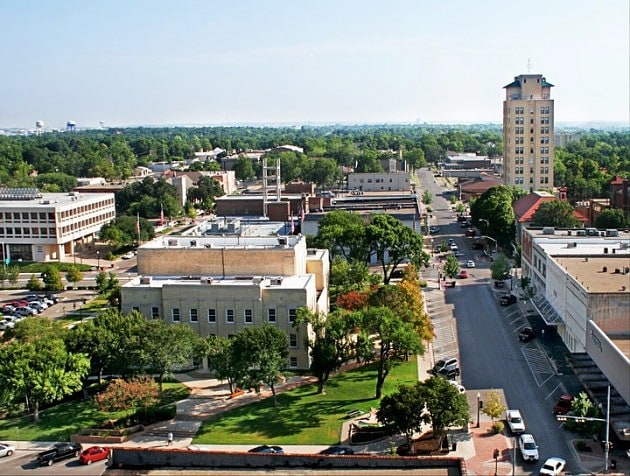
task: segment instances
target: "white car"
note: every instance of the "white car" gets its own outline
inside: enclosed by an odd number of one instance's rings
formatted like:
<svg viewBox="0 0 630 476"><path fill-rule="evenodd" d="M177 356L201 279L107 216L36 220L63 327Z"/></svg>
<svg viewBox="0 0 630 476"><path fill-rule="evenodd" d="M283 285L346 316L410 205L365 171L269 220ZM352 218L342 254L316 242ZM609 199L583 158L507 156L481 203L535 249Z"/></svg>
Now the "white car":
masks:
<svg viewBox="0 0 630 476"><path fill-rule="evenodd" d="M6 330L14 327L15 326L14 322L6 320L2 320L1 322L0 320L0 330Z"/></svg>
<svg viewBox="0 0 630 476"><path fill-rule="evenodd" d="M467 268L475 268L475 266L476 266L474 261L472 260L468 260L467 263Z"/></svg>
<svg viewBox="0 0 630 476"><path fill-rule="evenodd" d="M13 455L15 451L15 447L12 445L7 444L3 443L0 443L0 457L9 456Z"/></svg>
<svg viewBox="0 0 630 476"><path fill-rule="evenodd" d="M131 252L125 253L126 254L122 255L122 259L131 259L135 257L135 253L133 251L129 251Z"/></svg>
<svg viewBox="0 0 630 476"><path fill-rule="evenodd" d="M541 468L539 474L546 476L559 476L564 469L566 465L566 461L564 459L557 457L552 457L547 459Z"/></svg>
<svg viewBox="0 0 630 476"><path fill-rule="evenodd" d="M521 435L518 441L520 450L523 458L526 461L538 461L539 457L538 447L535 441L533 435L526 433Z"/></svg>
<svg viewBox="0 0 630 476"><path fill-rule="evenodd" d="M520 434L525 432L525 424L519 410L513 409L508 409L506 412L506 417L507 423L510 429L513 434Z"/></svg>
<svg viewBox="0 0 630 476"><path fill-rule="evenodd" d="M460 394L465 394L466 392L466 390L464 386L460 384L456 381L452 380L448 380L449 383L455 387Z"/></svg>

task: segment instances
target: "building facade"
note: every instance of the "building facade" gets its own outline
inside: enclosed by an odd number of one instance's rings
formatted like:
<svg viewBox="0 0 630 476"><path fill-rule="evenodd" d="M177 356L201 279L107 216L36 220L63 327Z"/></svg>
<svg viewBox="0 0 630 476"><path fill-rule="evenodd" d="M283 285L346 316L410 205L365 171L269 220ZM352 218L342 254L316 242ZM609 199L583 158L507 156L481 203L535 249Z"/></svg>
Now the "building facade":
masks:
<svg viewBox="0 0 630 476"><path fill-rule="evenodd" d="M310 361L306 339L314 337L309 324L295 325L298 309L304 307L315 313L327 314L329 299L328 289L329 271L328 250L306 249L306 236L254 236L243 234L244 228L231 235L189 237L177 236L154 240L137 249L139 276L121 287L121 310L126 313L136 310L148 317L163 320L174 325L189 325L203 337L211 335L230 337L246 327L267 323L277 326L287 334L289 343L289 355L287 367L297 369L309 369Z"/></svg>
<svg viewBox="0 0 630 476"><path fill-rule="evenodd" d="M403 192L411 192L411 185L410 174L407 172L394 172L390 173L350 173L348 176L348 190L359 190L365 192L388 192L392 191Z"/></svg>
<svg viewBox="0 0 630 476"><path fill-rule="evenodd" d="M570 230L556 230L552 228L522 229L522 276L529 278L534 291L531 303L547 325L555 327L568 350L573 353L589 353L628 405L630 401L630 313L630 234L616 230L597 230L593 228ZM598 353L593 353L593 337L598 343ZM602 355L608 355L613 361L606 361Z"/></svg>
<svg viewBox="0 0 630 476"><path fill-rule="evenodd" d="M113 193L89 193L83 194L78 192L60 193L40 193L38 189L24 188L22 189L0 189L0 253L3 259L41 262L59 261L74 254L77 247L94 241L102 226L115 219L115 201Z"/></svg>
<svg viewBox="0 0 630 476"><path fill-rule="evenodd" d="M554 102L551 98L551 85L541 74L525 74L515 77L513 82L505 86L506 97L503 103L504 184L516 186L530 192L536 190L553 188L554 178Z"/></svg>

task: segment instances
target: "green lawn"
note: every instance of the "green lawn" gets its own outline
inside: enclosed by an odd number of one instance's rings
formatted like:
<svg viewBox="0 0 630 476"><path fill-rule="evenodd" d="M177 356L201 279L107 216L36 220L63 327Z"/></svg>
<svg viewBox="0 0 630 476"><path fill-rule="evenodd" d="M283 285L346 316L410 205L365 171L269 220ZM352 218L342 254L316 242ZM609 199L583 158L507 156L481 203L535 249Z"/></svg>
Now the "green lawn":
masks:
<svg viewBox="0 0 630 476"><path fill-rule="evenodd" d="M78 400L58 405L44 410L40 414L41 421L37 424L33 420L32 415L9 419L0 419L0 440L49 441L68 441L70 436L83 428L92 428L108 419L115 419L125 416L124 412L113 413L101 412L89 401ZM162 404L171 403L186 398L189 393L188 388L179 383L164 383L161 399Z"/></svg>
<svg viewBox="0 0 630 476"><path fill-rule="evenodd" d="M331 444L339 442L340 431L347 412L357 409L367 412L373 407L379 408L379 401L374 398L376 378L376 365L373 364L339 374L331 379L326 388L326 395L316 394L317 385L308 385L277 395L278 407L274 407L273 398L269 398L222 413L204 422L193 441L196 444ZM385 382L384 395L394 392L400 384L411 384L417 381L417 369L416 358L395 367Z"/></svg>

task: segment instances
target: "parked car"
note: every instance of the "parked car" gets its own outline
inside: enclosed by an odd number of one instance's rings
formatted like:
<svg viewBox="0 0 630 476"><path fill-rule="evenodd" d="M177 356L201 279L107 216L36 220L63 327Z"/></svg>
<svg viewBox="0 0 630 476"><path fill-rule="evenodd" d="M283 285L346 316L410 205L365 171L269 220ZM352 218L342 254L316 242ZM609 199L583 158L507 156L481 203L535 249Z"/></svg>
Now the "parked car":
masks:
<svg viewBox="0 0 630 476"><path fill-rule="evenodd" d="M431 226L429 229L429 230L431 234L435 234L439 233L440 229L438 226Z"/></svg>
<svg viewBox="0 0 630 476"><path fill-rule="evenodd" d="M435 373L435 375L443 378L449 381L450 382L456 381L460 374L460 370L459 368L455 368L453 369L443 369Z"/></svg>
<svg viewBox="0 0 630 476"><path fill-rule="evenodd" d="M15 326L14 322L4 319L1 321L0 322L0 330L5 330L13 328Z"/></svg>
<svg viewBox="0 0 630 476"><path fill-rule="evenodd" d="M81 445L77 443L56 443L53 447L38 454L37 459L40 465L51 465L55 462L63 460L72 457L78 457L81 452Z"/></svg>
<svg viewBox="0 0 630 476"><path fill-rule="evenodd" d="M519 410L515 409L508 409L506 412L506 418L508 426L513 434L520 434L525 432L525 424Z"/></svg>
<svg viewBox="0 0 630 476"><path fill-rule="evenodd" d="M509 306L516 303L517 301L517 297L511 294L506 294L502 296L501 296L499 300L501 306Z"/></svg>
<svg viewBox="0 0 630 476"><path fill-rule="evenodd" d="M135 257L135 253L132 251L130 251L121 256L121 258L127 260L127 259L131 259Z"/></svg>
<svg viewBox="0 0 630 476"><path fill-rule="evenodd" d="M277 454L284 454L284 451L282 447L273 445L274 446L266 445L262 445L253 448L248 451L250 453L254 453Z"/></svg>
<svg viewBox="0 0 630 476"><path fill-rule="evenodd" d="M449 383L455 387L457 391L461 394L465 394L466 392L466 390L464 386L453 380L449 380Z"/></svg>
<svg viewBox="0 0 630 476"><path fill-rule="evenodd" d="M98 446L92 446L81 452L79 457L79 461L83 464L89 465L95 462L103 460L108 458L109 453L109 449L104 447Z"/></svg>
<svg viewBox="0 0 630 476"><path fill-rule="evenodd" d="M319 452L319 454L324 455L350 455L354 454L354 450L352 448L340 446L332 446L328 448Z"/></svg>
<svg viewBox="0 0 630 476"><path fill-rule="evenodd" d="M455 252L459 251L458 246L454 243L450 245L450 250L454 252Z"/></svg>
<svg viewBox="0 0 630 476"><path fill-rule="evenodd" d="M528 342L531 340L535 338L536 334L535 330L532 329L534 328L528 327L524 327L519 333L518 337L520 341L524 342Z"/></svg>
<svg viewBox="0 0 630 476"><path fill-rule="evenodd" d="M519 443L519 448L522 456L525 461L538 461L539 457L538 447L535 441L533 435L526 433L521 435L518 441Z"/></svg>
<svg viewBox="0 0 630 476"><path fill-rule="evenodd" d="M0 443L0 457L10 456L14 454L16 448L12 445L4 443Z"/></svg>
<svg viewBox="0 0 630 476"><path fill-rule="evenodd" d="M48 299L52 301L53 301L54 304L57 304L59 301L59 299L57 295L53 294L47 294L46 297Z"/></svg>
<svg viewBox="0 0 630 476"><path fill-rule="evenodd" d="M545 476L557 476L561 474L564 469L566 465L566 461L564 459L557 457L552 457L547 459L541 468L539 474Z"/></svg>
<svg viewBox="0 0 630 476"><path fill-rule="evenodd" d="M475 268L476 266L475 262L472 260L468 260L466 264L467 268Z"/></svg>
<svg viewBox="0 0 630 476"><path fill-rule="evenodd" d="M29 303L29 307L33 308L34 309L39 313L43 312L48 306L41 302L35 302L35 301Z"/></svg>
<svg viewBox="0 0 630 476"><path fill-rule="evenodd" d="M458 276L460 279L464 279L468 278L468 272L465 270L461 270Z"/></svg>
<svg viewBox="0 0 630 476"><path fill-rule="evenodd" d="M444 359L441 359L436 362L431 371L431 373L436 374L442 371L446 371L460 368L459 367L458 360L455 358L448 358Z"/></svg>
<svg viewBox="0 0 630 476"><path fill-rule="evenodd" d="M553 413L556 415L566 415L571 409L574 398L572 395L566 394L560 397L557 402L553 408Z"/></svg>
<svg viewBox="0 0 630 476"><path fill-rule="evenodd" d="M39 314L38 313L38 311L33 308L29 306L25 306L23 307L19 307L16 311L16 313L24 317L26 317Z"/></svg>

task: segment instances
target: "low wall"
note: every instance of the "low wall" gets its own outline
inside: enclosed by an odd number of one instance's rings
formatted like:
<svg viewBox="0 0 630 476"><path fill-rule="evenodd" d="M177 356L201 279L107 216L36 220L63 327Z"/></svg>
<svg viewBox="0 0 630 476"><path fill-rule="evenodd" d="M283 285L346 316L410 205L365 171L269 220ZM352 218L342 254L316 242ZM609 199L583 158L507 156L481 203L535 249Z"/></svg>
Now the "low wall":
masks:
<svg viewBox="0 0 630 476"><path fill-rule="evenodd" d="M307 454L294 454L288 455L272 454L234 453L192 450L179 448L167 449L153 448L155 449L118 447L112 449L110 457L110 468L156 468L161 467L198 468L286 468L307 468L386 469L424 468L449 469L449 474L466 475L465 464L463 458L447 457L428 457L424 458L392 456L362 455L331 456Z"/></svg>
<svg viewBox="0 0 630 476"><path fill-rule="evenodd" d="M84 429L71 436L71 441L83 444L109 444L122 443L127 441L136 433L144 430L144 425L136 425L136 426L125 428L120 430L98 429Z"/></svg>

